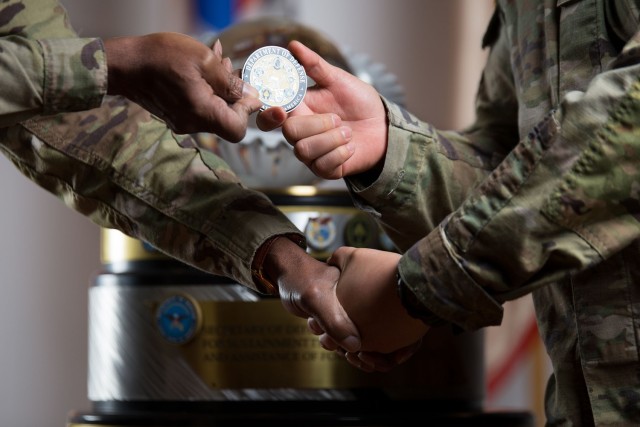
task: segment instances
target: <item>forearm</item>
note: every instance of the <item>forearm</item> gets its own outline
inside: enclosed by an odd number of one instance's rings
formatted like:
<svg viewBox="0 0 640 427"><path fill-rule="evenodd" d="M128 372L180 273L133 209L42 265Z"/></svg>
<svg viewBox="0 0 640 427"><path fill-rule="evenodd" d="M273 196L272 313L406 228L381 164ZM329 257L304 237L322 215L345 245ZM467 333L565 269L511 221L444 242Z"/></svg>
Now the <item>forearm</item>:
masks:
<svg viewBox="0 0 640 427"><path fill-rule="evenodd" d="M59 196L69 205L102 226L117 228L132 236L146 241L175 258L208 272L226 276L255 288L251 274L251 264L256 251L266 241L277 234L301 234L270 202L265 196L243 187L225 163L213 154L191 148L182 148L178 142L188 143L188 138L177 139L169 130L140 107L121 98L111 98L103 107L84 113L71 113L26 122L23 127L2 132L3 150L21 170L40 185Z"/></svg>
<svg viewBox="0 0 640 427"><path fill-rule="evenodd" d="M460 206L475 187L487 177L495 166L495 152L484 156L476 147L480 144L461 134L452 132L444 133L410 115L395 104L387 103L389 122L389 141L383 169L371 182L359 176L350 177L346 180L356 204L363 209L372 212L387 233L401 251L405 251L421 238L433 230L448 215Z"/></svg>
<svg viewBox="0 0 640 427"><path fill-rule="evenodd" d="M485 291L478 286L478 295L457 294L461 301L456 301L452 295L444 295L448 289L456 287L458 266L454 261L450 276L440 281L424 272L424 263L429 262L432 269L452 268L444 263L451 260L444 246L432 247L434 239L440 245L438 225L460 207L473 192L476 187L486 180L495 166L496 151L486 150L487 156L478 147L487 146L474 139L479 136L452 132L445 133L437 130L430 125L408 115L396 106L388 104L390 124L388 149L383 171L373 183L364 183L355 179L348 180L355 201L360 207L373 213L386 232L402 252L410 251L403 256L399 266L405 282L406 290L405 295L418 295L417 304L423 304L424 311L417 307L406 307L417 313L423 313L425 317L443 319L454 322L470 314L463 308L464 304L478 302L478 307L469 308L468 312L475 311L481 316L484 304L501 316L501 307L494 299L484 297ZM430 239L424 250L416 252L414 246L424 242Z"/></svg>
<svg viewBox="0 0 640 427"><path fill-rule="evenodd" d="M501 303L598 263L619 251L640 235L634 209L636 197L633 188L639 177L637 173L640 108L637 101L640 97L639 71L636 65L603 73L584 93L572 92L564 101L561 108L536 126L526 139L520 142L492 173L472 186L459 206L449 205L458 192L450 192L451 182L459 180L455 174L443 180L416 180L410 174L403 178L420 193L433 184L447 189L441 195L424 202L422 209L439 209L440 203L453 208L450 215L432 231L410 248L399 264L407 283L428 309L440 317L470 329L499 323L501 319ZM446 170L450 158L427 151L432 157L440 160L436 163L423 160L435 170ZM400 227L401 223L386 218L390 229ZM418 220L429 223L429 213ZM412 213L421 211L409 208Z"/></svg>
<svg viewBox="0 0 640 427"><path fill-rule="evenodd" d="M388 124L388 144L382 172L371 181L362 180L360 176L347 179L356 203L374 214L401 251L405 251L423 237L434 230L449 214L459 208L475 188L487 178L492 171L518 143L517 111L518 107L513 78L510 72L511 57L507 37L502 33L492 47L481 79L476 98L476 119L472 125L460 132L439 130L431 124L420 120L401 107L384 99Z"/></svg>

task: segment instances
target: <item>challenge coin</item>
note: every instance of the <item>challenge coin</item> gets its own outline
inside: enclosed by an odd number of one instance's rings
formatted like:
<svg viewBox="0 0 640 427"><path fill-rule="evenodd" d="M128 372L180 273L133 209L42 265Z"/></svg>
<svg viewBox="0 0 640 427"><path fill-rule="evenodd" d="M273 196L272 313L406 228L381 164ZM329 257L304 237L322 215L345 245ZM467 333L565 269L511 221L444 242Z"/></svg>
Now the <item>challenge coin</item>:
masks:
<svg viewBox="0 0 640 427"><path fill-rule="evenodd" d="M259 91L259 98L263 104L262 109L277 106L282 107L288 112L293 111L302 101L307 91L307 76L303 66L297 61L287 49L277 46L265 46L254 51L245 62L242 72L242 79Z"/></svg>

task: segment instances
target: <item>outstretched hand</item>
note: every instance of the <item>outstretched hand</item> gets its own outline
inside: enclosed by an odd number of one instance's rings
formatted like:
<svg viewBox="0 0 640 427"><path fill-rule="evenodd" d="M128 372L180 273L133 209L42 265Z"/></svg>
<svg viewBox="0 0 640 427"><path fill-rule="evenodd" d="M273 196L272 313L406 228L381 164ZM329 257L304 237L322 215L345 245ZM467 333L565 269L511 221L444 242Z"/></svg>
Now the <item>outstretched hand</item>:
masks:
<svg viewBox="0 0 640 427"><path fill-rule="evenodd" d="M347 72L328 63L316 53L297 41L292 41L288 47L291 52L304 67L307 75L317 83L308 90L303 103L288 115L281 107L273 107L258 114L257 121L258 127L263 130L271 130L282 126L283 135L294 148L294 154L318 176L327 179L337 179L379 168L386 152L387 136L387 122L385 109L378 93L373 87Z"/></svg>
<svg viewBox="0 0 640 427"><path fill-rule="evenodd" d="M191 37L176 33L155 33L144 36L116 38L105 40L108 70L108 93L127 97L166 122L175 133L212 132L231 142L238 142L245 136L249 115L261 107L257 91L234 75L230 60L222 57L222 48L219 42L210 48Z"/></svg>

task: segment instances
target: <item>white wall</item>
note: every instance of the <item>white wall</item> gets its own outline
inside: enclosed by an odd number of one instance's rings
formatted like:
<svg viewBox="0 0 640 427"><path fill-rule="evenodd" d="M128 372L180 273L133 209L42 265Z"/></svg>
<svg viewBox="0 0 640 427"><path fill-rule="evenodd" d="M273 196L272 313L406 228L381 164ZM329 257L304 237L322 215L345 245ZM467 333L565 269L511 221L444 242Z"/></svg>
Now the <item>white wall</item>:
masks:
<svg viewBox="0 0 640 427"><path fill-rule="evenodd" d="M73 27L80 35L87 36L113 37L129 35L140 35L160 31L190 32L193 26L193 13L191 2L183 0L170 1L166 0L110 0L106 1L92 0L58 0L68 9Z"/></svg>
<svg viewBox="0 0 640 427"><path fill-rule="evenodd" d="M0 354L0 426L64 426L66 411L86 403L87 289L90 278L99 266L98 228L20 175L9 161L0 157L0 193L3 199L3 207L0 211L0 269L2 281L0 341L3 345Z"/></svg>
<svg viewBox="0 0 640 427"><path fill-rule="evenodd" d="M300 21L323 31L336 41L349 47L355 51L369 54L375 61L383 64L396 76L407 92L407 106L410 111L437 126L445 128L454 127L469 123L472 117L474 95L484 57L481 47L481 39L493 8L493 0L449 0L445 1L403 0L324 0L320 2L313 0L298 0L298 11Z"/></svg>
<svg viewBox="0 0 640 427"><path fill-rule="evenodd" d="M3 295L0 299L0 312L2 316L0 363L0 426L22 427L41 426L64 426L68 410L90 408L86 396L86 292L92 276L99 267L99 229L18 174L3 157L0 161L0 193L4 201L0 216L0 266ZM407 89L407 104L411 111L441 127L458 126L471 121L472 102L483 55L480 49L480 40L493 4L493 0L298 0L297 9L301 21L329 34L333 39L386 65ZM62 0L68 7L74 24L84 36L141 34L156 31L190 31L190 3L186 1L130 0L89 1L85 0Z"/></svg>

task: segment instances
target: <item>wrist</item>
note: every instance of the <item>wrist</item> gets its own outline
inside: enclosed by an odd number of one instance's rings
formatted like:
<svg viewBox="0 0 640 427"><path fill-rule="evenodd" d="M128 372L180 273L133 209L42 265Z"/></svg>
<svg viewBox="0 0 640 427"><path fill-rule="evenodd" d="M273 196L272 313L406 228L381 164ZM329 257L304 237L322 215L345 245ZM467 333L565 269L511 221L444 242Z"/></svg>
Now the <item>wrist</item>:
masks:
<svg viewBox="0 0 640 427"><path fill-rule="evenodd" d="M379 98L380 111L378 124L373 127L379 131L375 132L376 137L371 145L371 151L374 152L373 157L373 163L368 170L363 173L363 179L365 179L372 183L376 181L382 173L384 168L388 144L389 125L388 112L386 106L383 101Z"/></svg>
<svg viewBox="0 0 640 427"><path fill-rule="evenodd" d="M252 263L252 275L258 291L264 293L274 295L278 293L278 281L282 275L303 260L306 255L303 237L297 234L287 234L273 237L264 242L257 251Z"/></svg>
<svg viewBox="0 0 640 427"><path fill-rule="evenodd" d="M370 154L370 163L363 170L348 177L350 179L357 181L359 186L366 188L372 185L379 179L383 172L387 155L389 128L389 120L385 113L381 120L380 126L372 126L378 128L379 132L374 132L377 137L371 139L371 143L367 145L367 150Z"/></svg>
<svg viewBox="0 0 640 427"><path fill-rule="evenodd" d="M126 85L123 83L130 79L130 70L139 63L138 44L139 37L119 37L110 39L104 41L106 60L107 61L108 83L107 93L110 95L126 95Z"/></svg>

